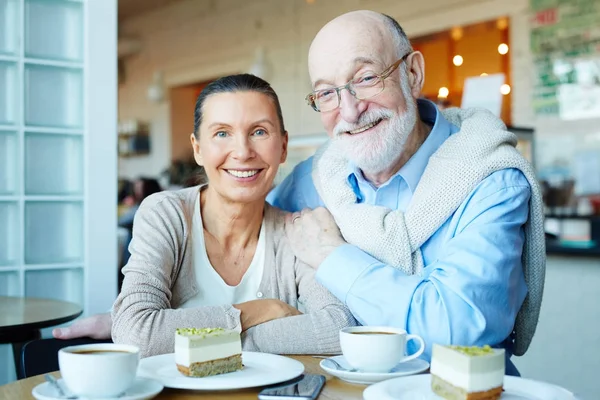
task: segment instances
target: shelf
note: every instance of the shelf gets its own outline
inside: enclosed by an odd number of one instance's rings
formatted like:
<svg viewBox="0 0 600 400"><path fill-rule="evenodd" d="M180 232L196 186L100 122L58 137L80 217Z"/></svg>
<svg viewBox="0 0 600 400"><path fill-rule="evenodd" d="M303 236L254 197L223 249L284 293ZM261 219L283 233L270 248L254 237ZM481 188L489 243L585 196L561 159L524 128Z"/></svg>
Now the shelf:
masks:
<svg viewBox="0 0 600 400"><path fill-rule="evenodd" d="M18 37L20 30L18 24L19 19L18 16L18 8L19 4L18 0L0 0L0 54L5 55L17 55L19 39Z"/></svg>
<svg viewBox="0 0 600 400"><path fill-rule="evenodd" d="M46 127L36 126L32 127L26 126L24 129L28 132L32 132L38 134L59 135L63 135L82 136L84 135L84 131L80 129L59 128L51 127Z"/></svg>
<svg viewBox="0 0 600 400"><path fill-rule="evenodd" d="M127 158L126 157L142 156L150 154L150 136L146 134L136 134L132 135L118 134L118 153L119 157Z"/></svg>
<svg viewBox="0 0 600 400"><path fill-rule="evenodd" d="M36 271L66 269L73 269L82 268L82 265L79 263L68 264L61 263L57 264L35 264L25 265L25 271Z"/></svg>
<svg viewBox="0 0 600 400"><path fill-rule="evenodd" d="M25 195L81 195L83 191L83 137L74 136L25 133Z"/></svg>
<svg viewBox="0 0 600 400"><path fill-rule="evenodd" d="M17 64L12 62L0 62L0 124L14 124L17 117L17 106L18 102L17 89L18 81Z"/></svg>
<svg viewBox="0 0 600 400"><path fill-rule="evenodd" d="M25 64L31 65L46 66L62 68L79 69L83 67L83 62L77 62L57 60L40 59L32 58L25 58L24 60Z"/></svg>
<svg viewBox="0 0 600 400"><path fill-rule="evenodd" d="M59 60L79 61L83 59L83 6L80 2L37 0L25 0L25 56Z"/></svg>
<svg viewBox="0 0 600 400"><path fill-rule="evenodd" d="M3 221L0 225L0 265L7 266L15 265L19 261L18 252L18 247L20 235L19 224L19 207L17 202L0 202L0 221Z"/></svg>
<svg viewBox="0 0 600 400"><path fill-rule="evenodd" d="M563 244L560 241L551 239L546 239L546 253L549 255L556 255L586 257L600 257L600 246L597 245L589 247L576 247Z"/></svg>
<svg viewBox="0 0 600 400"><path fill-rule="evenodd" d="M9 62L14 63L19 61L19 58L16 56L0 54L0 62ZM0 0L1 3L2 0Z"/></svg>
<svg viewBox="0 0 600 400"><path fill-rule="evenodd" d="M79 202L25 201L25 263L30 264L75 263L82 262L84 252L83 223L83 204Z"/></svg>
<svg viewBox="0 0 600 400"><path fill-rule="evenodd" d="M83 84L82 73L81 69L64 68L25 64L25 124L33 127L37 126L79 129L83 127Z"/></svg>
<svg viewBox="0 0 600 400"><path fill-rule="evenodd" d="M17 174L18 146L17 144L18 140L16 132L4 131L0 131L0 195L8 195L15 194L17 190Z"/></svg>
<svg viewBox="0 0 600 400"><path fill-rule="evenodd" d="M54 202L58 203L67 202L80 202L84 200L83 196L56 195L55 195L28 195L23 197L25 201L32 202Z"/></svg>

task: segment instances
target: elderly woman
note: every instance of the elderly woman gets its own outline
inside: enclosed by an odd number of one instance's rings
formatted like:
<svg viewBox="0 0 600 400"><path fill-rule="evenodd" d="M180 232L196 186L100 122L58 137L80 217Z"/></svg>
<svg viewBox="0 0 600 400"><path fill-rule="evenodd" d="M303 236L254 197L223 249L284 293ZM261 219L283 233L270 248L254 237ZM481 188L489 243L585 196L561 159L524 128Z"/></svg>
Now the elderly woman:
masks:
<svg viewBox="0 0 600 400"><path fill-rule="evenodd" d="M125 276L121 292L114 304L112 314L112 337L115 342L133 344L140 347L143 356L173 352L175 329L183 327L219 327L241 330L244 350L280 353L330 353L339 351L338 329L356 323L350 312L314 279L314 270L295 258L284 233L284 212L269 206L265 199L273 184L279 165L285 161L287 153L287 138L278 97L269 84L254 76L245 74L222 78L208 85L198 97L195 113L195 128L191 138L195 159L205 170L209 184L171 192L156 193L143 201L135 217L129 262L123 270Z"/></svg>

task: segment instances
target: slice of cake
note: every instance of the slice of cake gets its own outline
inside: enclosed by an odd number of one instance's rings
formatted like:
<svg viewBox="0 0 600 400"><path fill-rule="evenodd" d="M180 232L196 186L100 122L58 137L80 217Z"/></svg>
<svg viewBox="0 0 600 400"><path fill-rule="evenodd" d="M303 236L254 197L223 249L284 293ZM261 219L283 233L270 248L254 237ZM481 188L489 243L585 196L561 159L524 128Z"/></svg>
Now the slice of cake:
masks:
<svg viewBox="0 0 600 400"><path fill-rule="evenodd" d="M432 378L431 386L434 393L448 400L495 400L500 398L503 388L503 380L505 372L505 356L504 349L494 349L487 345L483 347L445 346L434 344L430 370Z"/></svg>
<svg viewBox="0 0 600 400"><path fill-rule="evenodd" d="M181 328L176 330L175 337L175 360L178 369L182 374L192 377L203 377L232 372L242 369L242 352L240 334L236 331L219 328L206 328L202 329L190 328Z"/></svg>

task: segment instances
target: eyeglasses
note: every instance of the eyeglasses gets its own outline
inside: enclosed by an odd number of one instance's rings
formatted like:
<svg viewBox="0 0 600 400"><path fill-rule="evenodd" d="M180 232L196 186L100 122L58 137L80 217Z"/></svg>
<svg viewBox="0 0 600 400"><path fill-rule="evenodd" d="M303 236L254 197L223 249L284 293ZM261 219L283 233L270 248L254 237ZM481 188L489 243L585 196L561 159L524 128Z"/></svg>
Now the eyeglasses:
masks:
<svg viewBox="0 0 600 400"><path fill-rule="evenodd" d="M378 75L370 72L353 79L344 85L338 87L319 90L309 93L306 97L307 104L318 112L326 112L331 111L339 107L341 98L340 91L345 89L358 100L364 100L375 96L381 93L385 87L384 80L395 71L398 67L412 52L409 52Z"/></svg>

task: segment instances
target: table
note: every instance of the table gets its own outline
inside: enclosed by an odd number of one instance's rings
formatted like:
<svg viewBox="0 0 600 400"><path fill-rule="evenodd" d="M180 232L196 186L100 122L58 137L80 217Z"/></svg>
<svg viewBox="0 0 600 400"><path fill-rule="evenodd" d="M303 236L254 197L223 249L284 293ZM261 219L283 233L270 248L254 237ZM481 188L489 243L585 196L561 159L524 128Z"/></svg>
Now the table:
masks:
<svg viewBox="0 0 600 400"><path fill-rule="evenodd" d="M321 400L358 400L363 398L362 393L367 386L347 383L328 374L318 366L321 360L310 356L290 356L304 364L306 373L322 374L326 377L327 381L318 399ZM154 399L159 400L190 400L205 399L256 400L259 392L260 388L241 390L236 391L208 392L170 389L166 388ZM31 393L34 387L45 381L42 375L33 377L17 381L0 387L0 399L20 399L25 400L34 399ZM61 375L56 371L53 375L58 378Z"/></svg>
<svg viewBox="0 0 600 400"><path fill-rule="evenodd" d="M23 344L31 340L40 338L40 329L55 326L73 320L82 314L82 309L79 305L70 302L48 299L21 297L12 297L0 296L0 344L12 344L15 366L17 375L20 379L21 369L20 355Z"/></svg>

